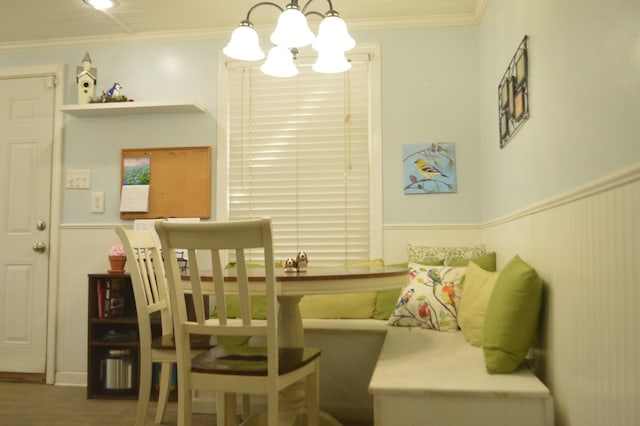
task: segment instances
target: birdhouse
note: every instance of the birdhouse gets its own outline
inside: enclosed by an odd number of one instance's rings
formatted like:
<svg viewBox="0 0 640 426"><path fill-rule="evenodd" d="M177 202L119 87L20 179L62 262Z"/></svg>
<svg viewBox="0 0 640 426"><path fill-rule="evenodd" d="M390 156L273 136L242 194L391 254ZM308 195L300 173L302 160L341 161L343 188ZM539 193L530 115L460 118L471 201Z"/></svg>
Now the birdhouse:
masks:
<svg viewBox="0 0 640 426"><path fill-rule="evenodd" d="M95 87L97 83L97 70L95 67L91 67L91 59L88 52L86 52L82 62L82 66L77 67L77 74L76 78L78 90L78 104L89 104L95 95Z"/></svg>

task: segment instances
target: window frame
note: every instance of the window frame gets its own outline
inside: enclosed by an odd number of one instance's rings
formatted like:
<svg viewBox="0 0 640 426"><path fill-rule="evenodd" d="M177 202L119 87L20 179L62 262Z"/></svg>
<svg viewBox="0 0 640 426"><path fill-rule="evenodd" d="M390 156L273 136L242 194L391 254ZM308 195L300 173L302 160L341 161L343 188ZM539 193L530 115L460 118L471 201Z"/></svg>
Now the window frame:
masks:
<svg viewBox="0 0 640 426"><path fill-rule="evenodd" d="M369 211L371 232L369 253L371 259L382 258L383 250L383 229L382 180L382 127L380 52L379 43L360 44L345 56L368 54L370 62L369 73L369 126L368 133L369 139L370 177L369 183L370 199ZM226 64L229 59L220 52L218 61L217 112L217 126L216 141L214 153L216 157L216 197L215 216L217 220L223 221L229 218L229 208L228 199L229 195L228 172L229 108L227 92L228 77Z"/></svg>

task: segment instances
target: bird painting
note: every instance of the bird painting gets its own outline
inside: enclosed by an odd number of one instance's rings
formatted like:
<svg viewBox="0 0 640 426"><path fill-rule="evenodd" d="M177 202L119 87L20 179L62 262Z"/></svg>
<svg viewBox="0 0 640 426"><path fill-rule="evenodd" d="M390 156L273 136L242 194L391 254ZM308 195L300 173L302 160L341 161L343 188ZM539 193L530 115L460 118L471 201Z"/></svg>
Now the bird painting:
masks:
<svg viewBox="0 0 640 426"><path fill-rule="evenodd" d="M418 158L415 162L419 173L428 179L432 179L439 176L449 177L441 171L435 166L428 163L424 160L422 158Z"/></svg>
<svg viewBox="0 0 640 426"><path fill-rule="evenodd" d="M403 181L405 194L425 194L449 192L457 192L455 147L453 142L439 142L427 144L403 144Z"/></svg>

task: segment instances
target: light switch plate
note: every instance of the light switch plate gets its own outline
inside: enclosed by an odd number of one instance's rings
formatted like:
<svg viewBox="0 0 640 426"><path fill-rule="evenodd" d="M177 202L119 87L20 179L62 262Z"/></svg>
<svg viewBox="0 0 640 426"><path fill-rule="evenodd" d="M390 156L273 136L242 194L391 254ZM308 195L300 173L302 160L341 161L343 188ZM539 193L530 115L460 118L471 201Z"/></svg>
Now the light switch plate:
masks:
<svg viewBox="0 0 640 426"><path fill-rule="evenodd" d="M87 169L71 169L67 171L66 180L66 188L73 189L86 189L90 188L91 184L91 171Z"/></svg>
<svg viewBox="0 0 640 426"><path fill-rule="evenodd" d="M91 213L104 213L104 192L92 192L91 195Z"/></svg>

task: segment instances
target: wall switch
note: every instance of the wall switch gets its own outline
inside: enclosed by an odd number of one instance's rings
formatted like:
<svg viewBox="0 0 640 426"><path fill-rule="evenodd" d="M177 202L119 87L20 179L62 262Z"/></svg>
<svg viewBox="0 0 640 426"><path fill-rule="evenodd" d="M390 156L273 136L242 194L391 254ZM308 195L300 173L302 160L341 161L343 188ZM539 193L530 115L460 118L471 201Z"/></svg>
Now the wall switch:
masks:
<svg viewBox="0 0 640 426"><path fill-rule="evenodd" d="M104 213L104 192L92 192L91 195L91 213Z"/></svg>
<svg viewBox="0 0 640 426"><path fill-rule="evenodd" d="M91 171L84 169L76 169L72 170L68 170L66 177L66 188L73 189L86 189L90 188L91 184Z"/></svg>

